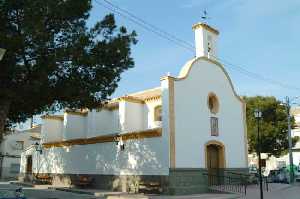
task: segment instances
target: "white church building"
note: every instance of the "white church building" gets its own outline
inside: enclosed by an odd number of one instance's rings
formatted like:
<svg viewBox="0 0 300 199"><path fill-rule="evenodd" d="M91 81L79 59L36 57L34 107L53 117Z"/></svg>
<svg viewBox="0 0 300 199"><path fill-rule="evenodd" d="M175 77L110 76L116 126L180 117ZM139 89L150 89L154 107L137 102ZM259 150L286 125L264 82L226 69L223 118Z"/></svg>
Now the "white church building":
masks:
<svg viewBox="0 0 300 199"><path fill-rule="evenodd" d="M20 174L24 176L37 175L50 175L54 184L62 183L67 185L76 184L82 175L92 179L89 186L94 188L127 191L149 185L153 186L158 185L162 192L174 194L206 192L207 188L207 176L202 174L216 170L225 171L247 172L247 142L245 104L235 91L229 75L217 60L217 41L219 32L205 23L199 23L193 26L195 33L196 57L188 61L182 68L177 77L169 76L162 77L157 81L159 86L155 88L134 93L111 100L98 109L79 111L67 111L62 115L44 115L41 136L41 152L33 150L22 154Z"/></svg>

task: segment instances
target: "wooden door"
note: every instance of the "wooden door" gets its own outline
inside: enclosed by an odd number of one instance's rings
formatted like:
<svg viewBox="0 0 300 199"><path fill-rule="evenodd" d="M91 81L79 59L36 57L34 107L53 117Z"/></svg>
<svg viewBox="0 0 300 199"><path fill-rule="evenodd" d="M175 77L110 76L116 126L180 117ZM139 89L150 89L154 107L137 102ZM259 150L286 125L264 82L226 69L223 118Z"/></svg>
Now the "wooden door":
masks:
<svg viewBox="0 0 300 199"><path fill-rule="evenodd" d="M31 174L32 172L32 156L30 155L31 156L27 156L26 171L27 174Z"/></svg>
<svg viewBox="0 0 300 199"><path fill-rule="evenodd" d="M210 145L208 146L207 147L207 166L209 178L209 183L212 184L218 184L219 165L220 165L219 161L220 159L219 154L219 150L218 146L214 145Z"/></svg>

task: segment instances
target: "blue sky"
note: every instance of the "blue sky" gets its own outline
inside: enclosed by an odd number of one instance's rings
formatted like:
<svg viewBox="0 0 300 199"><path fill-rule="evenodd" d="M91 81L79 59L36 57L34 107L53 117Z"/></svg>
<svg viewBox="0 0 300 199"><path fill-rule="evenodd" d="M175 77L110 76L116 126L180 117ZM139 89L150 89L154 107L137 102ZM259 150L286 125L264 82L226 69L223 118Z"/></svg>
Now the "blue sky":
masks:
<svg viewBox="0 0 300 199"><path fill-rule="evenodd" d="M220 31L218 45L219 57L253 72L295 87L300 87L298 81L300 74L300 38L299 13L300 1L294 0L222 0L166 0L162 1L154 0L150 1L132 0L112 0L111 2L133 13L148 22L194 45L194 35L191 26L200 21L204 8L208 11L211 18L208 23ZM160 77L170 72L172 76L177 76L181 68L189 59L193 58L194 53L163 39L120 16L116 15L117 25L124 25L130 30L137 30L139 43L133 47L133 57L135 61L135 67L125 72L113 97L158 86L160 85ZM300 90L292 90L268 83L250 78L232 69L225 63L225 67L232 79L236 90L241 95L273 95L280 99L286 96L300 96ZM110 12L93 1L94 5L89 21L90 26ZM28 127L28 122L22 126ZM104 0L97 0L103 4Z"/></svg>
<svg viewBox="0 0 300 199"><path fill-rule="evenodd" d="M161 1L155 0L151 1L129 0L112 0L111 2L127 10L148 22L194 45L194 35L191 26L201 20L203 9L207 10L211 18L208 23L220 31L218 46L219 57L253 72L295 87L300 87L297 80L300 73L299 49L300 43L300 28L299 24L300 18L300 1L290 0L281 1L277 0L222 0L167 0ZM173 77L177 75L185 62L195 55L191 52L166 40L165 40L120 16L116 15L117 25L124 25L130 30L137 30L139 43L133 47L133 57L135 61L135 68L131 69L124 73L114 96L118 96L153 87L158 86L160 77L170 72ZM226 69L232 78L235 88L240 95L273 95L281 99L286 95L295 96L300 94L300 90L293 90L250 78L234 70L225 64ZM92 25L110 11L94 2L89 24ZM102 0L96 0L102 3L106 3Z"/></svg>

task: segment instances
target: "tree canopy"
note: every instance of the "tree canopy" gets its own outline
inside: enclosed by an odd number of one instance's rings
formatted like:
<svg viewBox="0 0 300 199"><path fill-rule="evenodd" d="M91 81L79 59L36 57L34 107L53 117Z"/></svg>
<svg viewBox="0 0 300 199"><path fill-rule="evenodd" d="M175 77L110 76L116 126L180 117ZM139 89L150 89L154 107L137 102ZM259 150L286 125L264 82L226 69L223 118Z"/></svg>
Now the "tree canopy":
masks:
<svg viewBox="0 0 300 199"><path fill-rule="evenodd" d="M100 21L96 22L94 26L88 27L87 22L92 5L90 0L75 1L71 0L0 0L0 43L7 51L0 64L0 134L4 133L4 125L16 122L20 122L33 115L49 109L55 104L61 107L74 108L92 108L98 106L112 94L116 88L122 72L134 66L134 62L131 56L131 46L137 42L135 31L130 32L123 26L117 27L113 14L108 14Z"/></svg>
<svg viewBox="0 0 300 199"><path fill-rule="evenodd" d="M271 155L279 156L287 153L288 145L287 107L274 97L254 96L256 97L243 97L247 105L247 112L246 110L247 118L247 129L248 135L249 153L256 152L257 146L257 121L254 115L254 109L259 108L262 112L262 116L260 124L260 129L262 148L262 153L267 153ZM298 137L294 137L292 141L294 146L298 139ZM291 120L292 127L296 124L293 117Z"/></svg>

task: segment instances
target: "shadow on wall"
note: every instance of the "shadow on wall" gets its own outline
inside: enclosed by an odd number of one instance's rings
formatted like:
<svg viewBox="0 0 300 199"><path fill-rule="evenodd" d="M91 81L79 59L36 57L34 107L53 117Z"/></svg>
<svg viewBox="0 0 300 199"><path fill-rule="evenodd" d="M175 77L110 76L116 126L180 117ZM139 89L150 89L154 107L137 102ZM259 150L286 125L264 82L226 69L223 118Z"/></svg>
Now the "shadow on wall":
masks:
<svg viewBox="0 0 300 199"><path fill-rule="evenodd" d="M168 155L160 138L147 138L149 139L129 140L125 142L125 149L121 150L119 146L114 143L102 143L90 145L80 145L69 147L57 147L44 150L42 155L36 153L36 167L35 172L40 173L69 174L89 174L124 175L163 175L163 173L168 174Z"/></svg>

